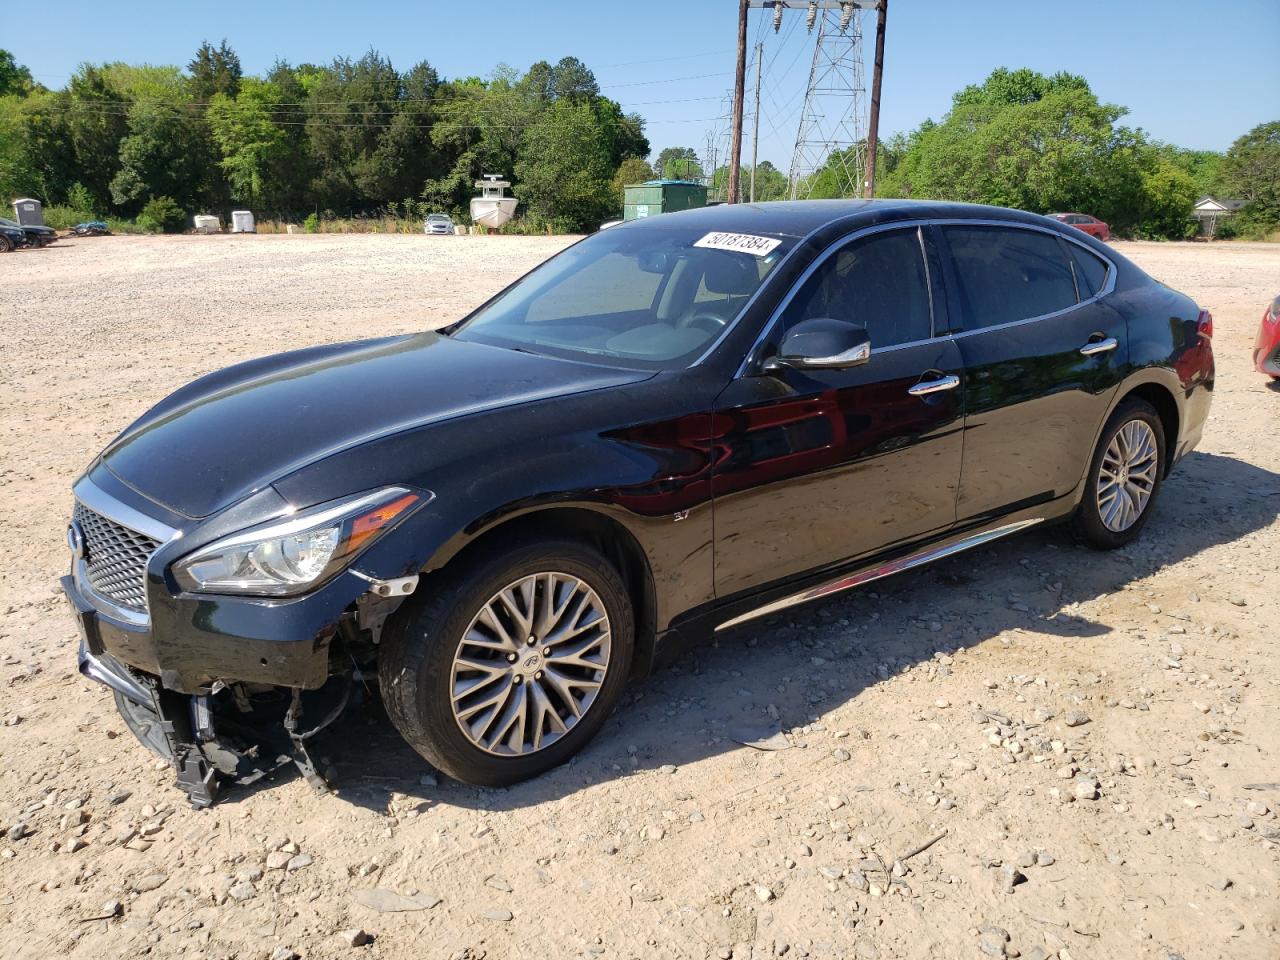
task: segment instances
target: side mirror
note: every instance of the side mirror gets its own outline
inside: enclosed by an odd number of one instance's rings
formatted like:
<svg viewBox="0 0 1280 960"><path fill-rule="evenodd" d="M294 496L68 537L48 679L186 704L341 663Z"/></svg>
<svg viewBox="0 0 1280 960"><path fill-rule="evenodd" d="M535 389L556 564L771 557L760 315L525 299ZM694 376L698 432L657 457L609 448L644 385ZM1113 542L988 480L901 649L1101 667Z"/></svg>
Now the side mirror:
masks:
<svg viewBox="0 0 1280 960"><path fill-rule="evenodd" d="M762 365L762 371L768 373L786 369L805 370L830 369L842 369L864 364L869 360L871 349L870 337L865 328L849 322L828 318L811 318L796 324L785 336L776 355L769 358Z"/></svg>

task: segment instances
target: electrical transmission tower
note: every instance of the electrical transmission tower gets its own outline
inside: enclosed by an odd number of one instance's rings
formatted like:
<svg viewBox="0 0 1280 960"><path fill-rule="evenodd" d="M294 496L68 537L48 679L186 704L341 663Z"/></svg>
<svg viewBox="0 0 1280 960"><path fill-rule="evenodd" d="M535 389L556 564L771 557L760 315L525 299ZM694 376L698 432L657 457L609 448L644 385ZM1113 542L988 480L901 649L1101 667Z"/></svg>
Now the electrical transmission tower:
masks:
<svg viewBox="0 0 1280 960"><path fill-rule="evenodd" d="M819 185L826 196L833 192L842 197L871 195L874 178L873 158L876 149L886 16L888 0L739 0L738 37L734 98L729 153L728 203L739 202L741 151L745 88L747 21L750 7L771 11L775 34L787 11L804 12L809 31L818 28L812 64L789 174L789 192L791 199L808 198ZM875 67L869 121L866 113L861 14L869 9L877 12ZM757 76L757 101L760 81Z"/></svg>
<svg viewBox="0 0 1280 960"><path fill-rule="evenodd" d="M812 195L821 171L835 182L823 184L827 196L833 189L839 197L862 197L866 162L867 137L861 11L855 4L846 4L839 8L812 10L811 19L817 19L817 34L807 91L802 109L789 175L789 194L792 199L805 199Z"/></svg>

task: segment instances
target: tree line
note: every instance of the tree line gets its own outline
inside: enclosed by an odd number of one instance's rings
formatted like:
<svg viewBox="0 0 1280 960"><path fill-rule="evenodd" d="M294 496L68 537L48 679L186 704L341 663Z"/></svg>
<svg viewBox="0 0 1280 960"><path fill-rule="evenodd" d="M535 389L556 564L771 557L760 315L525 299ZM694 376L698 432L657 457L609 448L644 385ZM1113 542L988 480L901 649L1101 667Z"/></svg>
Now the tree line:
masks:
<svg viewBox="0 0 1280 960"><path fill-rule="evenodd" d="M0 51L0 192L122 217L137 217L151 204L189 213L248 207L263 215L294 219L310 214L345 216L379 213L392 206L416 217L432 209L463 214L480 175L494 172L514 178L525 218L538 228L579 231L617 214L622 202L615 181L625 162L630 174L652 176L643 119L602 94L592 71L576 57L534 64L525 73L500 65L489 78L445 79L425 60L402 72L374 50L357 59L339 58L326 65L277 63L262 77L245 74L236 53L224 41L216 47L206 42L187 66L81 65L62 90L45 89L5 51Z"/></svg>
<svg viewBox="0 0 1280 960"><path fill-rule="evenodd" d="M1153 140L1141 130L1121 125L1126 108L1101 102L1083 77L1063 72L1047 76L1028 69L996 69L981 83L955 93L950 111L939 121L927 120L913 131L888 138L877 148L877 197L935 199L1007 206L1040 213L1085 212L1106 220L1118 234L1159 239L1182 239L1195 233L1194 202L1204 196L1246 200L1246 205L1223 231L1265 237L1280 229L1280 122L1263 123L1238 138L1225 153L1186 149ZM854 189L834 155L822 169L797 186L797 195L822 199L853 195ZM788 179L766 162L757 167L757 199L778 199L791 194ZM692 148L669 148L660 153L657 166L668 175L687 168L702 173ZM714 191L727 181L727 167L720 167L710 176Z"/></svg>
<svg viewBox="0 0 1280 960"><path fill-rule="evenodd" d="M1280 228L1280 122L1262 124L1237 139L1225 153L1185 149L1150 139L1143 131L1119 124L1127 109L1100 102L1083 77L1063 72L1048 76L1026 69L1002 69L954 94L950 111L939 122L926 121L912 132L891 138L878 153L878 196L940 198L1015 207L1036 212L1077 211L1098 216L1123 235L1178 239L1194 234L1193 205L1203 195L1248 200L1237 221L1242 228L1263 234Z"/></svg>
<svg viewBox="0 0 1280 960"><path fill-rule="evenodd" d="M81 65L62 90L45 89L8 53L0 49L0 194L35 197L66 208L65 217L107 214L180 229L189 214L245 207L282 219L398 213L414 218L436 209L464 216L477 178L486 172L511 175L525 229L575 231L592 228L620 212L623 185L658 177L701 180L723 198L728 168L707 168L692 147L668 146L650 163L644 120L603 95L591 70L575 57L533 64L525 73L500 65L489 78L445 79L425 60L402 72L375 51L323 65L277 63L262 77L247 75L227 41L202 45L187 66ZM1001 69L956 93L946 116L882 141L877 152L877 195L999 204L1037 212L1080 211L1103 218L1121 235L1179 239L1194 233L1193 204L1203 194L1248 201L1232 226L1259 237L1280 229L1280 122L1264 123L1239 138L1225 153L1182 149L1122 124L1126 108L1101 102L1080 75ZM797 188L800 195L821 198L851 195L838 156ZM791 194L787 175L765 160L755 167L756 200L784 199Z"/></svg>

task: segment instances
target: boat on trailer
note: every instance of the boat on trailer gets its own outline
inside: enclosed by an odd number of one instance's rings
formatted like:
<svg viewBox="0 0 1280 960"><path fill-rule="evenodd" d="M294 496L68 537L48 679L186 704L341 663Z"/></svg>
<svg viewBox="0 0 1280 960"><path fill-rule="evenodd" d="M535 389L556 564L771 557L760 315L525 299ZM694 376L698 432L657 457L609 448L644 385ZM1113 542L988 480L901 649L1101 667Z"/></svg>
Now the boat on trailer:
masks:
<svg viewBox="0 0 1280 960"><path fill-rule="evenodd" d="M502 179L500 175L486 174L482 180L476 182L475 186L481 190L481 195L470 200L470 211L473 222L487 227L498 228L507 223L513 216L518 202L518 198L505 196L505 190L511 186L510 182Z"/></svg>

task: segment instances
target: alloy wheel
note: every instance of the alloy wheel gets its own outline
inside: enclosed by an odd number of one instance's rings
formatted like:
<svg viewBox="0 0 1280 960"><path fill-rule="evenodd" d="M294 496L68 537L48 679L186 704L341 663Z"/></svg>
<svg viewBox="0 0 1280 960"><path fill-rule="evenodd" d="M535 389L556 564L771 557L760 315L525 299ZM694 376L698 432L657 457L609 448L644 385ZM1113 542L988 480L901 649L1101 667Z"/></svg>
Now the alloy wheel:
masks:
<svg viewBox="0 0 1280 960"><path fill-rule="evenodd" d="M1145 420L1135 419L1125 423L1114 435L1102 459L1097 480L1097 499L1100 519L1105 527L1115 533L1121 533L1133 526L1145 511L1155 487L1159 462L1159 448L1153 429Z"/></svg>
<svg viewBox="0 0 1280 960"><path fill-rule="evenodd" d="M609 615L597 592L579 577L557 572L541 572L518 579L493 595L479 610L464 633L453 659L450 688L452 711L461 731L475 747L498 756L523 756L542 750L566 735L590 710L602 687L610 662L611 638Z"/></svg>

